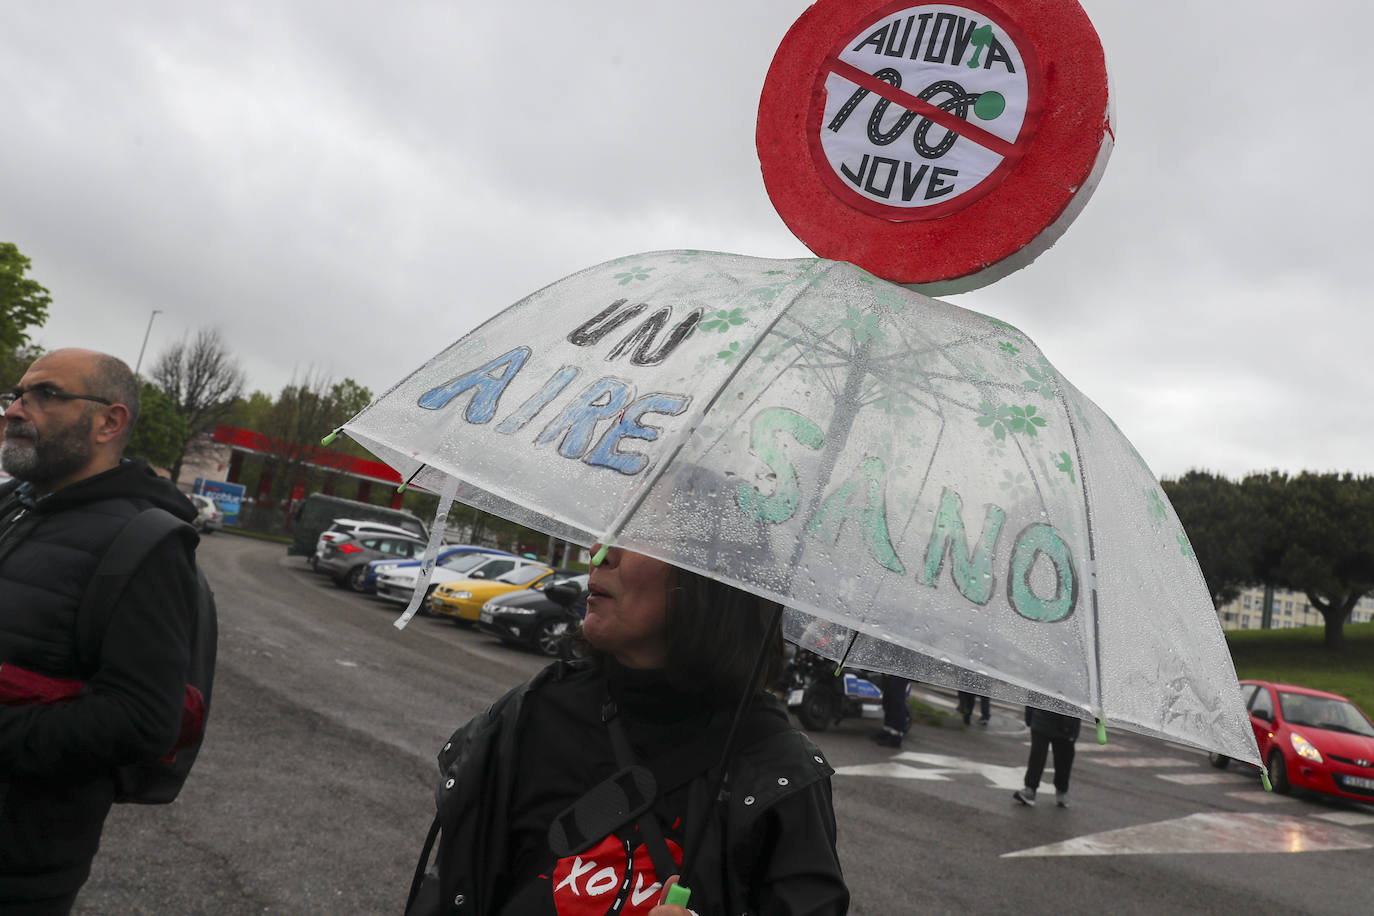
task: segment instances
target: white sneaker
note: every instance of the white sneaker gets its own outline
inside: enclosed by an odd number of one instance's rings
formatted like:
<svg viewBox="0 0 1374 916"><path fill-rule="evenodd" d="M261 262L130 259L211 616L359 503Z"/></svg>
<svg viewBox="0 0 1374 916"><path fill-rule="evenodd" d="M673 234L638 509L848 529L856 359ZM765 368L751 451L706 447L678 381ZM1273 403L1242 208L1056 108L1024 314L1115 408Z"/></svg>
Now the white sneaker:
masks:
<svg viewBox="0 0 1374 916"><path fill-rule="evenodd" d="M1031 788L1023 788L1013 792L1013 798L1022 805L1033 806L1036 804L1036 790Z"/></svg>
<svg viewBox="0 0 1374 916"><path fill-rule="evenodd" d="M1069 798L1067 792L1056 792L1056 803L1058 807L1065 808L1069 806Z"/></svg>

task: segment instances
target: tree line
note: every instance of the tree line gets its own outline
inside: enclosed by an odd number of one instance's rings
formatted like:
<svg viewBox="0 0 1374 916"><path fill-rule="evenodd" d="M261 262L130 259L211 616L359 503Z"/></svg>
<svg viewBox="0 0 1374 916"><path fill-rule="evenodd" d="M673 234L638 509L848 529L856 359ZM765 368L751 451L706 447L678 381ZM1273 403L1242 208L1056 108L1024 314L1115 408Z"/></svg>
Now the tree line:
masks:
<svg viewBox="0 0 1374 916"><path fill-rule="evenodd" d="M1249 474L1238 480L1196 469L1176 478L1161 482L1187 534L1216 608L1233 601L1244 587L1257 586L1301 592L1324 619L1324 642L1329 648L1343 645L1343 627L1360 598L1374 591L1374 477L1342 473L1303 472L1293 475L1277 471ZM1272 608L1264 608L1267 620Z"/></svg>

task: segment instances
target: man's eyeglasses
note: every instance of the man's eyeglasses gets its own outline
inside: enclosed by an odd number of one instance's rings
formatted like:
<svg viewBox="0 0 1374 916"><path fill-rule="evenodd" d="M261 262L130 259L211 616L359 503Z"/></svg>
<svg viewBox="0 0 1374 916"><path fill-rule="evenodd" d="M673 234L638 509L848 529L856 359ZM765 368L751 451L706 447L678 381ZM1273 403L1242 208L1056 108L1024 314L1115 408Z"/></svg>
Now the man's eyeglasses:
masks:
<svg viewBox="0 0 1374 916"><path fill-rule="evenodd" d="M54 401L86 400L111 407L115 402L96 396L64 392L49 383L40 383L27 388L19 387L9 392L0 393L0 412L7 412L10 406L17 400L23 401L26 406L41 410Z"/></svg>

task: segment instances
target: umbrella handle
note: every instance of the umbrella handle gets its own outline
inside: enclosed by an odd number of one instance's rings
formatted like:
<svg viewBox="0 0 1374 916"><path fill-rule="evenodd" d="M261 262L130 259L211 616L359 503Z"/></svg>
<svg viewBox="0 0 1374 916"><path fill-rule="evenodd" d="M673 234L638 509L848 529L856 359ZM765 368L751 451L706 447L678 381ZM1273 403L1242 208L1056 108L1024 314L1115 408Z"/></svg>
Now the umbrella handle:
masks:
<svg viewBox="0 0 1374 916"><path fill-rule="evenodd" d="M667 892L662 901L663 904L678 906L687 907L690 897L690 889L680 883L676 883L667 889Z"/></svg>
<svg viewBox="0 0 1374 916"><path fill-rule="evenodd" d="M1100 718L1096 719L1097 736L1097 741L1099 745L1106 745L1107 741L1106 728L1104 720Z"/></svg>

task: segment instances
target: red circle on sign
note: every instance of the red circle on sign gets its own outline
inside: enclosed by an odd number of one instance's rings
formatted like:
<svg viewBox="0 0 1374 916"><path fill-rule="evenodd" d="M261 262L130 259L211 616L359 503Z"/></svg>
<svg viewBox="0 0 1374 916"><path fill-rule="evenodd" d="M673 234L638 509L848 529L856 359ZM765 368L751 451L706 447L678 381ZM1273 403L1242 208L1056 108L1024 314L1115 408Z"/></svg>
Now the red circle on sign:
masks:
<svg viewBox="0 0 1374 916"><path fill-rule="evenodd" d="M818 256L850 261L878 276L901 283L938 285L938 292L956 292L979 287L1023 266L1052 243L1085 202L1112 146L1106 66L1099 41L1084 11L1072 0L951 0L942 3L908 0L819 0L798 19L781 42L766 79L760 103L756 140L765 185L772 202L790 229ZM840 60L842 52L888 15L917 8L981 15L1009 37L1025 70L1024 113L1015 138L993 135L955 113L943 113L885 81L882 69L876 76ZM837 86L845 93L867 89L897 113L905 109L972 144L1002 160L974 185L935 205L902 209L860 193L859 188L873 190L872 177L879 174L879 156L873 155L867 186L856 171L838 174L823 149L827 101ZM887 183L890 188L898 165L885 158ZM875 107L870 139L881 116ZM962 23L971 31L975 17Z"/></svg>

